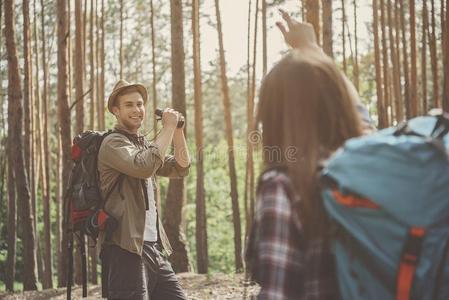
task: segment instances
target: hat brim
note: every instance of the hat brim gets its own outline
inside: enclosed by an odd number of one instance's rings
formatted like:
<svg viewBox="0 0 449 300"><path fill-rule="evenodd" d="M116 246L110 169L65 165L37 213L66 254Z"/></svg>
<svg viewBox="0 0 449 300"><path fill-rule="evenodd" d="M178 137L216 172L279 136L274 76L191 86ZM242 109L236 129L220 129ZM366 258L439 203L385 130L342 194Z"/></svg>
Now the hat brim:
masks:
<svg viewBox="0 0 449 300"><path fill-rule="evenodd" d="M148 94L147 90L143 85L139 84L131 84L119 88L113 91L109 97L108 99L108 103L107 105L109 112L113 113L112 111L112 107L114 106L116 99L116 98L119 94L123 94L126 90L133 89L137 90L141 95L143 99L144 104L146 104L148 96Z"/></svg>

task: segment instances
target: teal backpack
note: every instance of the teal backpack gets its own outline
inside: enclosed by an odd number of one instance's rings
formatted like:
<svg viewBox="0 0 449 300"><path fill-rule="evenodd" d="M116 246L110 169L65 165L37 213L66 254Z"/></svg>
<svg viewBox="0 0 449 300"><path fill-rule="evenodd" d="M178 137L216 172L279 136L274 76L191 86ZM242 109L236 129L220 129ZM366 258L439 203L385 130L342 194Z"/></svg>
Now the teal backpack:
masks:
<svg viewBox="0 0 449 300"><path fill-rule="evenodd" d="M449 115L417 117L396 127L385 129L371 135L349 140L326 164L321 174L324 206L331 219L333 236L332 245L335 255L337 273L341 298L345 300L378 299L386 300L391 299L403 300L410 299L449 299L449 134Z"/></svg>

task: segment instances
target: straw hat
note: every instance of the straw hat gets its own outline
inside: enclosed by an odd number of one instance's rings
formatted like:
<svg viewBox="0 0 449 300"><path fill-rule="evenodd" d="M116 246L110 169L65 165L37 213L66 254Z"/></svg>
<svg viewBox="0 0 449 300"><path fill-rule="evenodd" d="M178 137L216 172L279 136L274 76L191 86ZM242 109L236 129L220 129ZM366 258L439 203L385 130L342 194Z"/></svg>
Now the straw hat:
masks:
<svg viewBox="0 0 449 300"><path fill-rule="evenodd" d="M112 108L114 105L116 99L119 94L123 94L126 90L133 90L139 92L142 96L144 103L145 104L146 104L148 96L148 94L146 89L142 84L134 83L130 83L123 79L120 79L115 85L112 92L109 97L107 105L109 112L113 113L112 112Z"/></svg>

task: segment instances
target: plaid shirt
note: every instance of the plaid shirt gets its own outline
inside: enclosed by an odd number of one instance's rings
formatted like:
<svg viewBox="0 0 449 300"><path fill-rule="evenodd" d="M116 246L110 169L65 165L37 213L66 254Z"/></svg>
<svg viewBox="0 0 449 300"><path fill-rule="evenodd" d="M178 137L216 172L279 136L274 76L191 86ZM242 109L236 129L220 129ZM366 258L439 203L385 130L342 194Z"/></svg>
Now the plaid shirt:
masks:
<svg viewBox="0 0 449 300"><path fill-rule="evenodd" d="M300 201L297 195L293 190L291 183L287 175L277 170L269 170L262 175L257 194L257 206L255 220L250 234L246 256L252 276L262 287L257 299L338 299L338 291L334 267L334 259L329 248L322 239L316 239L309 241L305 240L302 226L297 213L297 207Z"/></svg>

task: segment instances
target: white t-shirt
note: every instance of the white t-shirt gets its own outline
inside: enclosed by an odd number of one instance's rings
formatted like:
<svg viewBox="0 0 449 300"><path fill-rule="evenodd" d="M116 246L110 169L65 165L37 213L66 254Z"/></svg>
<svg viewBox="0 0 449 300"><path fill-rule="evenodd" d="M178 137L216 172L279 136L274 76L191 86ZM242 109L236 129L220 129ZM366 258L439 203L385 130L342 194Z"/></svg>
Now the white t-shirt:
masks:
<svg viewBox="0 0 449 300"><path fill-rule="evenodd" d="M152 179L150 178L147 182L147 187L148 201L149 207L147 211L146 209L145 225L144 236L144 241L156 242L158 238L157 233L157 214L156 205L154 197L154 192Z"/></svg>

